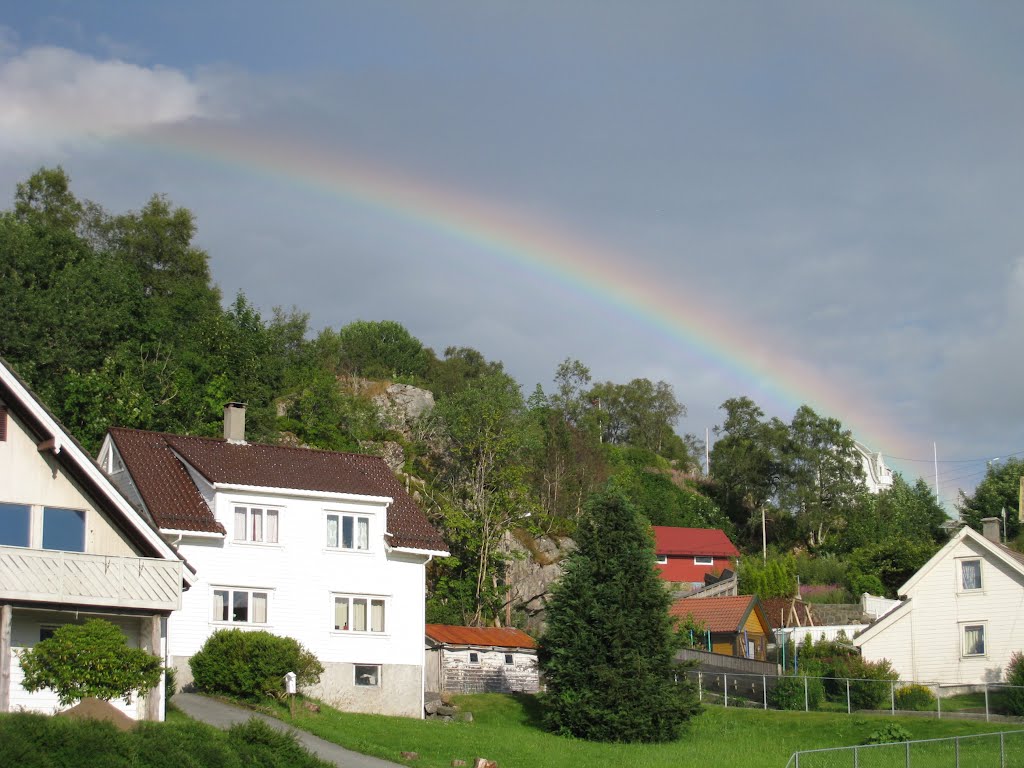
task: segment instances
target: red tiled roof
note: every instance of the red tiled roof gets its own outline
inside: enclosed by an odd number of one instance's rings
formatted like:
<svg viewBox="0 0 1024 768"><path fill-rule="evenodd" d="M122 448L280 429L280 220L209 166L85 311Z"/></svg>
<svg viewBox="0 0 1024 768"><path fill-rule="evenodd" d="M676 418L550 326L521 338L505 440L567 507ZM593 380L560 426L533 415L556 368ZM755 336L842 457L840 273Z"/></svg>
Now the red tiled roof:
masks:
<svg viewBox="0 0 1024 768"><path fill-rule="evenodd" d="M221 439L174 435L117 428L110 430L110 434L145 504L161 528L224 532L191 479L182 460L211 483L388 497L394 499L388 509L387 529L391 546L446 552L447 545L381 458L357 454L258 444L234 444Z"/></svg>
<svg viewBox="0 0 1024 768"><path fill-rule="evenodd" d="M704 623L710 632L734 632L741 631L745 620L756 603L757 598L753 595L708 598L694 598L678 600L671 606L669 612L671 616L684 619L691 614L695 621Z"/></svg>
<svg viewBox="0 0 1024 768"><path fill-rule="evenodd" d="M655 535L656 551L658 555L707 555L727 557L737 557L740 553L722 530L658 526L653 526Z"/></svg>
<svg viewBox="0 0 1024 768"><path fill-rule="evenodd" d="M456 645L511 648L536 648L536 643L533 638L521 630L513 628L480 628L449 625L427 624L425 630L426 637L435 642Z"/></svg>

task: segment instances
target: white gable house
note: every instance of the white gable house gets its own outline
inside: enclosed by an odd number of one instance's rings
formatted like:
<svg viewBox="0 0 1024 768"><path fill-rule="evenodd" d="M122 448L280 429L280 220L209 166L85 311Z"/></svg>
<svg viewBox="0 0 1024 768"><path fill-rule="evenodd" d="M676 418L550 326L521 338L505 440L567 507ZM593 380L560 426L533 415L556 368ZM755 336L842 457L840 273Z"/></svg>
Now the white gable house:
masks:
<svg viewBox="0 0 1024 768"><path fill-rule="evenodd" d="M18 654L52 634L60 626L99 617L120 626L129 644L164 658L167 617L180 606L182 588L195 581L195 575L151 524L133 508L90 457L5 363L0 359L0 712L24 710L52 713L60 709L56 692L46 689L29 694L23 687ZM115 700L110 703L134 719L163 720L163 684L146 695L129 701Z"/></svg>
<svg viewBox="0 0 1024 768"><path fill-rule="evenodd" d="M937 683L976 684L1001 681L1012 652L1024 650L1024 556L998 543L998 519L986 520L986 536L964 527L899 590L903 603L872 624L853 640L867 660L889 659L902 679Z"/></svg>
<svg viewBox="0 0 1024 768"><path fill-rule="evenodd" d="M184 598L182 609L171 621L169 655L182 685L192 681L188 660L214 631L223 628L259 629L296 639L317 656L325 668L320 684L306 692L344 710L420 717L423 713L423 646L426 562L447 553L442 539L381 458L346 453L246 443L244 437L244 409L232 403L226 411L224 440L119 429L110 430L101 452L100 463L124 492L155 518L163 537L174 543L196 569L200 580Z"/></svg>

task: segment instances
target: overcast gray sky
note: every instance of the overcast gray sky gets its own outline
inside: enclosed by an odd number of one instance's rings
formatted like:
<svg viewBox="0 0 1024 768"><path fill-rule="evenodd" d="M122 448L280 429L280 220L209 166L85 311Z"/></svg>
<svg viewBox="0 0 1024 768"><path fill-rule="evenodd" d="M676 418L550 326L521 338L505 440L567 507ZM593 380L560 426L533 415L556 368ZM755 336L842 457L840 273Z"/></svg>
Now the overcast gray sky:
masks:
<svg viewBox="0 0 1024 768"><path fill-rule="evenodd" d="M362 319L397 319L429 346L469 345L504 363L528 393L568 356L585 362L598 380L665 379L690 410L679 429L700 434L721 421L718 407L728 396L749 395L770 414L788 419L801 401L839 419L907 476L934 480L933 443L938 447L941 495L946 503L978 481L988 460L1024 453L1021 329L1024 325L1024 130L1024 5L1016 3L627 2L138 2L5 3L0 19L0 194L8 206L16 183L41 165L63 164L78 194L115 211L138 208L157 191L195 212L216 280L228 300L241 290L266 313L276 304L308 311L315 329Z"/></svg>

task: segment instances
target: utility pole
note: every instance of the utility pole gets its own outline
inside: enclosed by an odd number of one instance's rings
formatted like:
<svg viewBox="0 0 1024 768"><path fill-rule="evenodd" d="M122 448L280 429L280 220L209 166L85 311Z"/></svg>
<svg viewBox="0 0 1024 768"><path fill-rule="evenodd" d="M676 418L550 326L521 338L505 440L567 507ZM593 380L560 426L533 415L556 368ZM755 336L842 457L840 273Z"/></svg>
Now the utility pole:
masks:
<svg viewBox="0 0 1024 768"><path fill-rule="evenodd" d="M761 507L762 525L762 540L763 562L767 563L766 562L766 531L765 508L763 503Z"/></svg>
<svg viewBox="0 0 1024 768"><path fill-rule="evenodd" d="M939 480L937 460L937 444L933 442L934 469L935 479L935 492L936 498L941 505L941 498L939 492Z"/></svg>
<svg viewBox="0 0 1024 768"><path fill-rule="evenodd" d="M710 476L710 470L709 447L709 428L706 427L705 446L705 454L706 452L705 460L706 460L705 464L706 470L705 472L706 476ZM1021 479L1024 481L1024 478Z"/></svg>

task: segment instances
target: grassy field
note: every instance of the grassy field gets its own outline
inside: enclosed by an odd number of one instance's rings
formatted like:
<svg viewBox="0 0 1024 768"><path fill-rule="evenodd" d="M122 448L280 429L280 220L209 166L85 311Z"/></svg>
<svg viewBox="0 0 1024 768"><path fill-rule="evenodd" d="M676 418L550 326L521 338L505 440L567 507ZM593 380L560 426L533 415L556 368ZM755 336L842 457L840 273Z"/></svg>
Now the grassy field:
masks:
<svg viewBox="0 0 1024 768"><path fill-rule="evenodd" d="M758 765L784 767L793 751L857 744L889 722L900 723L915 740L1016 729L1016 725L919 718L781 712L707 707L678 742L660 745L597 744L550 735L540 728L538 705L533 697L493 695L458 696L455 703L475 716L473 723L449 723L341 713L324 706L319 714L297 707L293 724L349 748L399 762L401 751L416 751L420 757L412 764L426 768L447 768L455 758L471 762L476 757L495 759L502 768L561 768L578 765L592 767L679 768L745 765L755 756ZM288 720L288 708L277 708L273 713Z"/></svg>

